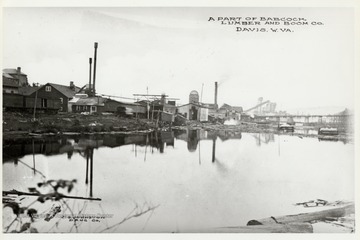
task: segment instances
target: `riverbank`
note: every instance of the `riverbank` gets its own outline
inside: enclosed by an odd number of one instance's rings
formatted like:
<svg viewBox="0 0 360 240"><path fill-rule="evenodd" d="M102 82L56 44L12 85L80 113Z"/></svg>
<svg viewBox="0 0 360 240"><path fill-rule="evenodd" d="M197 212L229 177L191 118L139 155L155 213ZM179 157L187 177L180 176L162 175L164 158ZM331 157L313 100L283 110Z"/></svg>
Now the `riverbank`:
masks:
<svg viewBox="0 0 360 240"><path fill-rule="evenodd" d="M353 144L321 142L316 138L278 135L280 133L246 133L222 130L205 132L198 130L180 130L163 132L156 131L149 134L105 135L70 136L65 135L46 138L41 135L37 138L23 140L16 142L3 142L4 191L9 191L13 189L26 192L29 187L37 186L39 182L62 179L67 180L76 179L75 192L62 192L68 196L101 198L101 211L98 201L86 201L86 211L82 209L84 201L69 199L68 206L75 206L71 211L75 214L91 214L99 212L114 213L113 217L98 223L82 223L78 232L85 232L89 229L104 229L121 221L132 211L135 203L141 206L151 202L151 207L158 206L145 229L143 225L149 215L137 218L113 232L139 231L143 228L147 232L200 232L202 228L206 232L237 232L252 231L257 233L266 231L277 232L295 232L302 226L314 233L321 232L350 232L354 229L352 219L347 216L313 223L303 222L299 219L289 222L284 218L309 212L326 210L333 206L323 206L324 201L317 198L333 202L340 200L353 200L353 178L351 174L344 174L339 177L339 168L344 173L353 171ZM49 223L39 218L35 227L43 232L53 231L60 232L70 232L72 222L62 221L58 228L51 228L55 220ZM250 220L261 221L262 225L246 226ZM52 206L42 205L37 211L41 213ZM34 197L29 196L23 206L29 205ZM70 214L65 206L60 214ZM264 219L275 221L267 224ZM7 208L10 216L12 210ZM120 191L117 183L121 183ZM213 210L209 216L209 209Z"/></svg>
<svg viewBox="0 0 360 240"><path fill-rule="evenodd" d="M162 131L166 131L170 129L169 125L159 124L155 121L144 119L119 117L113 114L101 114L85 115L73 113L60 113L56 115L40 115L34 120L32 115L27 113L7 112L3 112L3 140L13 139L38 137L60 135L69 135L108 134L132 134L147 133L158 130ZM319 137L317 134L317 127L300 126L293 132L279 131L277 124L260 124L243 122L238 125L227 125L217 122L208 122L188 121L178 126L175 124L170 128L173 130L188 130L223 131L239 132L289 134L301 137ZM336 136L325 136L324 140L340 140L342 141L352 139L352 135L344 132Z"/></svg>
<svg viewBox="0 0 360 240"><path fill-rule="evenodd" d="M122 133L143 132L148 132L154 130L156 126L154 122L148 121L145 119L127 118L119 117L115 115L102 115L98 114L90 115L86 115L70 113L65 113L54 115L38 115L35 121L30 113L3 112L3 138L6 139L10 138L29 137L41 135L51 135L74 134L86 134L103 133L118 132Z"/></svg>

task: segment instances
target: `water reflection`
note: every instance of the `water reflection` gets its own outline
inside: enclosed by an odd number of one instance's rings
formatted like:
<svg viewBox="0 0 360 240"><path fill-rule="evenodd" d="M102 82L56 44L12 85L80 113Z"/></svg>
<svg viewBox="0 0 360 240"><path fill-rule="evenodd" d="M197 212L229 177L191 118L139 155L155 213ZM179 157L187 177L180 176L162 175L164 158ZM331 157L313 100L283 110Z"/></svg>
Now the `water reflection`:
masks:
<svg viewBox="0 0 360 240"><path fill-rule="evenodd" d="M250 134L255 138L257 146L261 146L262 143L267 144L270 142L274 142L275 141L274 134L272 133L252 133L254 134Z"/></svg>
<svg viewBox="0 0 360 240"><path fill-rule="evenodd" d="M212 162L215 162L216 143L218 139L222 142L230 140L242 140L242 132L222 131L216 131L210 132L202 130L178 130L176 131L171 131L153 132L148 134L126 135L93 135L81 136L77 135L73 136L49 137L28 139L10 140L6 140L3 144L3 162L11 161L18 165L18 159L28 155L42 154L48 156L62 154L66 153L69 161L75 152L81 155L86 161L86 172L91 172L91 163L93 155L93 150L98 148L105 147L114 148L129 145L133 145L133 150L136 157L137 153L137 146L145 147L145 155L149 147L152 154L156 148L160 153L164 153L166 147L174 147L175 143L175 139L187 142L187 148L189 152L195 152L199 151L201 140L212 140ZM275 142L275 133L248 133L255 139L256 145L260 147L263 144L267 144ZM332 136L330 138L326 136L318 136L319 141L341 141L345 144L350 142L347 138L340 138ZM286 134L293 136L298 136L299 138L308 137L315 134L313 130L303 130L306 132ZM33 168L35 173L35 159Z"/></svg>
<svg viewBox="0 0 360 240"><path fill-rule="evenodd" d="M148 135L103 135L81 136L62 136L57 138L53 137L45 137L41 139L29 139L9 140L4 142L3 147L3 161L13 161L17 164L18 159L26 155L34 154L42 154L48 156L67 153L67 158L71 159L74 152L76 152L89 161L93 153L93 150L101 147L108 147L113 148L128 145L147 146L159 149L160 153L163 153L165 146L174 146L174 132L155 132Z"/></svg>
<svg viewBox="0 0 360 240"><path fill-rule="evenodd" d="M292 203L315 198L328 199L352 199L352 179L351 173L341 178L334 178L340 168L349 173L353 167L353 145L334 142L319 142L317 137L300 137L295 134L247 133L223 131L209 132L198 130L184 130L132 135L106 135L66 136L3 142L4 190L19 189L27 190L43 178L58 179L78 179L76 191L70 194L83 197L99 197L105 213L115 214L113 219L108 219L110 225L120 221L132 210L131 202L160 205L157 213L151 216L145 231L152 232L173 232L179 226L181 230L238 225L243 225L250 219L259 218L268 216L289 214L293 207ZM139 232L146 219L138 218L116 232ZM80 232L92 232L97 227L101 230L106 228L105 224L97 226L83 225ZM88 201L87 213L97 213L98 203ZM65 226L55 231L62 232L67 231ZM328 167L323 172L317 169L323 169L324 163ZM21 168L14 165L21 164ZM284 206L290 207L284 210Z"/></svg>
<svg viewBox="0 0 360 240"><path fill-rule="evenodd" d="M71 136L63 136L59 137L49 136L42 138L25 139L15 140L8 140L4 142L3 151L3 162L13 162L16 166L19 162L33 171L33 175L38 174L45 178L44 174L36 169L36 155L41 154L47 156L66 154L68 160L71 160L75 152L85 160L85 185L89 187L89 197L93 197L94 161L94 149L106 147L113 148L129 145L133 146L132 150L137 158L138 152L138 146L145 147L144 161L146 161L148 151L153 153L156 148L160 154L164 153L166 147L170 147L174 148L175 144L175 139L187 142L187 148L190 153L198 151L199 155L199 164L201 164L201 140L212 140L212 153L211 161L212 163L219 162L216 156L216 143L219 138L222 142L235 139L240 140L242 136L241 132L220 131L214 132L209 132L201 130L182 130L180 131L173 131L153 132L148 134L128 135L93 135L81 136L77 135ZM32 155L33 159L32 167L20 159L27 155ZM273 135L269 136L262 134L266 139L273 139ZM218 166L222 165L218 163Z"/></svg>

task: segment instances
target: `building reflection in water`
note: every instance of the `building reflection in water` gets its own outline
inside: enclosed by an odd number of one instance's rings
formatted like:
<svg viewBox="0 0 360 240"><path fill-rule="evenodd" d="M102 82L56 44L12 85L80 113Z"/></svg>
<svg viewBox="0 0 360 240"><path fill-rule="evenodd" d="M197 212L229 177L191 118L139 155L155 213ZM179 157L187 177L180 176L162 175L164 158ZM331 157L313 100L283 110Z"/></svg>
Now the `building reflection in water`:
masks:
<svg viewBox="0 0 360 240"><path fill-rule="evenodd" d="M197 148L198 142L199 144L200 137L198 136L199 132L200 131L194 130L189 130L188 132L187 143L187 147L189 152L195 152Z"/></svg>
<svg viewBox="0 0 360 240"><path fill-rule="evenodd" d="M275 140L274 134L272 133L252 133L254 134L250 134L255 138L256 142L257 147L258 146L261 146L261 144L268 144L270 142L274 142Z"/></svg>
<svg viewBox="0 0 360 240"><path fill-rule="evenodd" d="M70 161L74 153L77 153L85 159L85 184L90 186L90 197L93 197L93 183L95 166L94 165L94 149L102 147L108 147L112 148L126 145L145 146L146 151L148 147L149 147L158 149L160 153L164 153L165 146L170 146L174 147L174 132L154 132L150 134L134 135L108 135L76 136L63 136L59 138L54 137L36 138L30 139L12 140L4 142L3 147L3 162L12 162L16 165L20 162L28 168L33 169L34 174L39 173L45 178L43 174L36 170L36 162L35 155L38 154L49 156L53 155L66 154ZM33 167L19 160L26 155L33 155Z"/></svg>
<svg viewBox="0 0 360 240"><path fill-rule="evenodd" d="M198 149L199 153L199 164L201 164L201 141L206 140L211 140L212 142L212 157L211 162L215 163L216 159L216 144L218 137L221 141L225 141L233 139L241 139L242 136L240 131L215 131L193 130L178 130L176 131L175 132L175 138L181 140L186 141L187 143L187 147L189 152L194 152Z"/></svg>
<svg viewBox="0 0 360 240"><path fill-rule="evenodd" d="M27 165L32 170L34 174L38 173L36 169L36 163L35 154L42 154L48 156L62 154L67 154L67 157L70 161L74 153L78 153L85 159L86 163L85 169L86 173L85 184L90 184L90 195L93 195L93 189L94 161L94 149L105 147L113 148L128 145L134 145L136 155L136 146L142 146L145 151L144 162L149 148L153 154L155 148L162 154L167 147L174 147L175 139L186 141L188 151L192 153L198 151L199 157L199 164L201 164L201 141L212 140L212 148L211 163L217 162L216 153L217 141L225 141L234 139L238 140L242 138L241 132L227 131L216 131L192 130L178 130L173 131L153 132L148 134L120 135L110 135L73 136L49 137L28 139L12 140L7 140L3 142L3 163L10 162L18 165L19 159L27 155L33 155L33 166ZM249 133L255 140L257 145L267 144L274 141L275 138L273 133ZM347 140L339 139L346 144ZM329 139L318 139L324 141ZM331 138L332 141L338 140Z"/></svg>
<svg viewBox="0 0 360 240"><path fill-rule="evenodd" d="M148 134L126 135L111 135L71 136L51 137L15 140L7 140L3 142L3 162L13 162L17 165L18 159L26 155L31 155L42 154L48 156L62 154L66 153L69 160L73 157L74 152L79 154L89 161L89 172L90 170L91 149L102 147L107 147L111 148L129 145L145 147L145 152L149 146L152 152L156 148L160 153L164 153L166 147L174 147L174 143L175 139L187 142L187 148L189 152L196 152L201 141L205 140L209 140L213 141L213 145L214 153L216 150L216 143L217 139L224 141L235 139L240 140L242 136L241 132L225 131L184 130L153 132ZM248 133L254 137L257 145L266 144L274 141L274 133ZM342 141L345 145L349 140L345 139L330 138L330 140ZM319 140L329 140L320 138Z"/></svg>

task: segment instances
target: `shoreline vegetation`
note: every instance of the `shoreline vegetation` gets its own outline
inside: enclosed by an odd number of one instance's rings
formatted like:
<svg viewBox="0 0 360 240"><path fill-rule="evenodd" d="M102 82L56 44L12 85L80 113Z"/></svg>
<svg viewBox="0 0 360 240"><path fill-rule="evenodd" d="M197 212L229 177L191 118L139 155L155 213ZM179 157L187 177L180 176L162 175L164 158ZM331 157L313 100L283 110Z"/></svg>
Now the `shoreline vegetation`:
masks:
<svg viewBox="0 0 360 240"><path fill-rule="evenodd" d="M237 125L226 125L218 121L208 122L189 121L175 122L171 125L146 119L120 117L113 114L104 115L100 114L86 115L71 113L66 113L54 115L41 114L35 120L32 115L27 113L11 112L3 112L3 139L7 140L23 138L31 138L51 136L72 135L113 134L146 134L155 131L184 130L188 129L191 130L220 131L246 132L253 133L265 133L288 134L301 137L318 137L318 134L313 134L323 125L303 126L296 126L296 131L279 131L277 123L269 123L263 124L247 122L241 122ZM343 129L337 136L326 136L323 140L336 140L347 141L353 138L352 134Z"/></svg>

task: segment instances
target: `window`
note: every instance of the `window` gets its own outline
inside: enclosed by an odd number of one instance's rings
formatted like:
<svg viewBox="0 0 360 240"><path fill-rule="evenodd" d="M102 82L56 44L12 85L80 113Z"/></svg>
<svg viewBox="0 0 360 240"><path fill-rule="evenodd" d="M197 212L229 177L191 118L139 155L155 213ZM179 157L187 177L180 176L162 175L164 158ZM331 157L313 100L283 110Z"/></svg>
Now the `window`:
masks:
<svg viewBox="0 0 360 240"><path fill-rule="evenodd" d="M45 89L46 92L51 92L51 86L46 86Z"/></svg>
<svg viewBox="0 0 360 240"><path fill-rule="evenodd" d="M43 99L42 97L41 102L41 107L43 108L47 108L47 99Z"/></svg>
<svg viewBox="0 0 360 240"><path fill-rule="evenodd" d="M62 105L63 103L63 98L60 98L60 101Z"/></svg>

